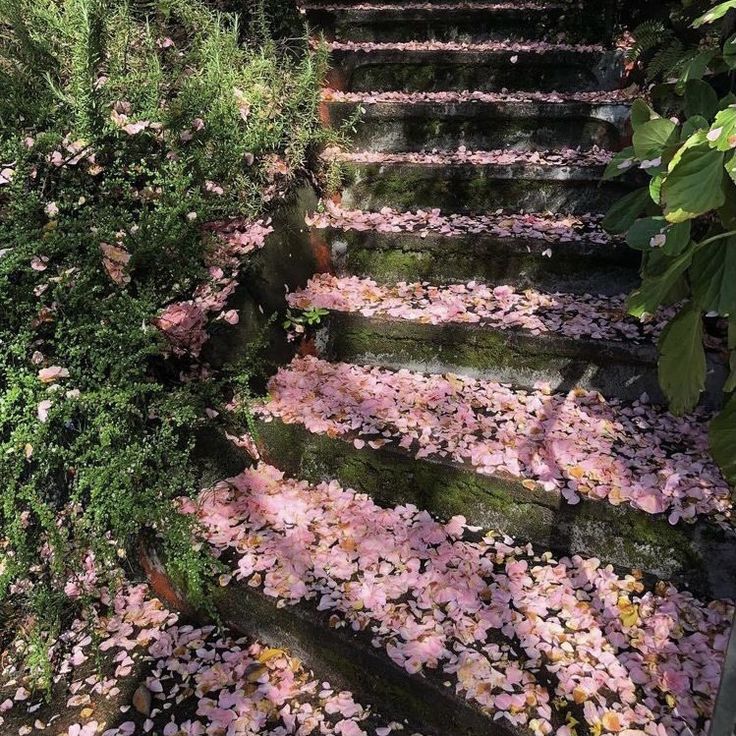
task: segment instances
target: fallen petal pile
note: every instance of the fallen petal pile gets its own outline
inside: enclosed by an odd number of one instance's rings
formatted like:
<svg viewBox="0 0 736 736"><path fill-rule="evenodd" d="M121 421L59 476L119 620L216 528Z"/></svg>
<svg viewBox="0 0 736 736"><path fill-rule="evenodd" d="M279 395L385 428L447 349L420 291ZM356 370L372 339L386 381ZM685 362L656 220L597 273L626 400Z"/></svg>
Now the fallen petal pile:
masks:
<svg viewBox="0 0 736 736"><path fill-rule="evenodd" d="M631 736L704 733L716 691L733 608L724 602L703 603L665 583L648 592L634 575L621 576L595 559L554 559L550 553L539 555L511 539L488 534L479 542L464 541L465 519L457 516L444 525L412 506L381 509L368 498L331 482L313 486L284 478L278 470L263 464L202 493L198 505L188 500L184 504L203 523L208 541L218 550L236 553L234 577L289 605L305 599L316 601L318 610L333 611L353 629L370 632L373 644L410 673L438 671L460 693L498 718L540 734L572 735L575 715L593 733L621 733Z"/></svg>
<svg viewBox="0 0 736 736"><path fill-rule="evenodd" d="M328 228L363 231L371 230L381 233L415 233L421 237L432 235L457 236L474 234L491 235L500 238L521 238L547 241L551 243L586 242L593 244L608 244L613 240L600 226L601 215L563 215L547 213L518 213L499 211L484 215L444 214L438 209L402 212L389 208L383 208L379 211L350 210L325 200L322 211L309 214L305 219L308 226L322 229Z"/></svg>
<svg viewBox="0 0 736 736"><path fill-rule="evenodd" d="M408 164L449 166L468 165L480 166L485 165L508 166L512 165L563 166L604 166L610 162L613 154L596 147L586 150L566 148L544 151L528 151L512 149L488 150L469 150L462 146L455 150L449 150L426 152L407 152L343 151L339 149L331 148L324 150L323 157L337 161L364 164L376 163L385 164Z"/></svg>
<svg viewBox="0 0 736 736"><path fill-rule="evenodd" d="M411 104L433 103L440 104L458 104L466 102L489 103L584 103L598 105L629 103L642 94L636 89L623 89L603 91L557 92L525 91L521 90L483 91L478 90L419 92L387 91L352 92L323 88L321 95L324 101L333 102L360 103L365 105L390 103Z"/></svg>
<svg viewBox="0 0 736 736"><path fill-rule="evenodd" d="M340 277L329 274L319 274L311 278L305 288L288 296L290 306L305 309L316 307L336 311L358 313L364 316L395 320L406 320L430 324L475 324L504 330L515 329L527 330L532 334L555 334L567 337L600 340L650 342L658 336L667 322L675 313L672 309L661 310L654 318L639 320L627 315L625 295L610 297L556 293L548 294L532 289L521 291L509 285L493 286L472 281L466 284L432 285L425 282L413 283L379 284L372 279L355 276Z"/></svg>
<svg viewBox="0 0 736 736"><path fill-rule="evenodd" d="M269 384L270 400L257 409L261 416L304 425L309 431L352 439L376 447L392 442L418 457L436 457L470 465L479 473L534 481L547 491L560 494L575 504L581 495L616 505L626 503L648 513L667 513L672 524L706 513L719 520L731 514L731 491L714 462L708 458L708 435L703 417L676 417L638 401L630 405L604 399L598 393L575 390L564 396L543 390L521 391L496 382L455 375L427 375L404 370L397 371L328 362L309 356L295 359L289 367L280 369Z"/></svg>

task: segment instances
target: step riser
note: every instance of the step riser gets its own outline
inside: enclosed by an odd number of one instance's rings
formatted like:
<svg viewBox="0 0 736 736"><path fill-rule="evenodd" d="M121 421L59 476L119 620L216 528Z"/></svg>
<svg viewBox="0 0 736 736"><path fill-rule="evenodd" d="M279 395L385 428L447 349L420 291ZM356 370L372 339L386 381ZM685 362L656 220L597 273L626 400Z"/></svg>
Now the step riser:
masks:
<svg viewBox="0 0 736 736"><path fill-rule="evenodd" d="M655 400L662 400L656 373L656 352L652 345L628 345L624 347L601 341L583 341L549 335L536 336L526 333L458 323L433 325L416 322L379 320L346 313L332 313L327 324L328 337L326 351L328 358L338 361L431 373L454 372L512 384L521 388L530 388L540 381L549 383L554 391L567 391L578 386L597 391L608 397L635 401L646 391Z"/></svg>
<svg viewBox="0 0 736 736"><path fill-rule="evenodd" d="M496 53L448 52L422 53L396 50L365 53L346 51L333 51L334 67L327 77L328 86L338 90L358 92L385 91L430 92L448 90L498 91L505 89L528 91L577 91L610 90L620 87L621 71L620 58L601 61L601 55L570 53L555 53L539 54L504 52ZM511 61L512 57L518 57L516 64Z"/></svg>
<svg viewBox="0 0 736 736"><path fill-rule="evenodd" d="M597 557L605 562L640 569L657 577L676 580L706 595L730 597L736 594L735 540L711 526L697 525L672 527L664 520L648 517L623 507L583 500L575 506L553 503L551 499L526 490L519 482L480 475L468 469L414 458L394 450L355 449L349 442L310 433L298 425L287 425L275 420L268 423L258 422L259 437L268 451L269 459L286 472L314 482L336 478L344 485L366 493L382 505L412 503L444 519L461 513L473 524L502 531L563 554L579 554Z"/></svg>
<svg viewBox="0 0 736 736"><path fill-rule="evenodd" d="M567 38L577 41L596 42L606 38L607 29L601 24L590 25L583 22L582 14L573 15L555 11L556 17L550 21L548 11L504 9L495 12L486 9L472 10L377 10L328 10L308 9L306 15L307 21L331 40L348 41L392 42L416 40L458 41L475 42L490 40L553 38L558 33L565 32Z"/></svg>
<svg viewBox="0 0 736 736"><path fill-rule="evenodd" d="M592 117L588 111L580 108L559 111L559 106L536 104L512 106L472 104L466 105L436 107L416 105L392 106L392 115L375 112L370 105L351 135L351 143L360 150L393 152L456 148L462 144L471 149L499 149L538 150L566 147L588 149L596 146L608 150L619 150L622 146L622 128L629 109L624 106L613 106L601 110L607 119ZM327 108L327 119L333 127L338 128L355 114L358 105L343 103L330 103Z"/></svg>
<svg viewBox="0 0 736 736"><path fill-rule="evenodd" d="M349 208L377 210L383 207L389 207L402 211L430 208L438 208L447 212L478 213L504 208L540 212L548 211L573 214L604 212L631 189L628 185L618 182L598 183L602 170L559 169L555 167L541 168L461 165L453 166L405 164L351 164L345 165L348 183L343 191L342 206ZM556 175L568 177L553 180Z"/></svg>
<svg viewBox="0 0 736 736"><path fill-rule="evenodd" d="M567 243L554 245L521 239L500 239L489 236L439 237L422 238L414 235L334 230L322 232L332 254L333 264L338 274L366 276L382 282L415 281L429 281L436 283L477 280L492 283L505 283L567 293L592 293L612 296L631 291L638 282L638 254L624 245L614 246L580 243ZM552 258L542 254L547 248L552 248Z"/></svg>

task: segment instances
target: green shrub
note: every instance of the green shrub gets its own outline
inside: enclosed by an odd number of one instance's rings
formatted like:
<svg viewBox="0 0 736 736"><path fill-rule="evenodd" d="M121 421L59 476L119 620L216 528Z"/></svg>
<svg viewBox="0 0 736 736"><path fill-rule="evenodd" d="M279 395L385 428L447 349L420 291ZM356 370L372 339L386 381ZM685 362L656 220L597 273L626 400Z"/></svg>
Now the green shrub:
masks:
<svg viewBox="0 0 736 736"><path fill-rule="evenodd" d="M644 100L637 100L632 109L633 145L616 155L605 175L606 180L638 167L649 175L649 184L629 194L612 208L603 223L611 233L625 234L629 245L643 253L642 284L630 297L630 312L637 316L655 312L663 304L680 303L680 311L663 333L659 346L659 379L673 411L680 414L696 407L706 383L706 366L704 314L724 327L724 346L730 362L730 374L724 386L725 408L711 425L711 450L731 483L736 484L736 270L736 95L729 91L736 67L736 34L712 31L713 22L725 20L731 26L730 14L736 13L736 0L716 4L690 22L693 30L705 29L695 45L685 46L673 31L661 38L666 43L654 57L655 67L649 75L663 78L674 102L674 113L670 102L666 114L660 114ZM647 39L640 49L652 46Z"/></svg>
<svg viewBox="0 0 736 736"><path fill-rule="evenodd" d="M189 521L177 513L172 499L194 489L191 430L201 423L212 386L177 379L187 360L164 360L165 341L152 322L167 303L186 299L207 276L204 261L209 245L201 224L235 216L255 217L290 184L321 135L316 108L327 57L322 50L295 58L280 55L272 43L244 47L236 15L219 14L196 0L150 0L125 4L115 0L0 0L0 479L0 596L28 606L32 578L35 600L46 589L49 601L82 566L82 556L92 549L101 569L113 570L127 557L141 530L149 527L161 535L172 566L201 594L210 562L191 543ZM43 628L53 630L58 605Z"/></svg>

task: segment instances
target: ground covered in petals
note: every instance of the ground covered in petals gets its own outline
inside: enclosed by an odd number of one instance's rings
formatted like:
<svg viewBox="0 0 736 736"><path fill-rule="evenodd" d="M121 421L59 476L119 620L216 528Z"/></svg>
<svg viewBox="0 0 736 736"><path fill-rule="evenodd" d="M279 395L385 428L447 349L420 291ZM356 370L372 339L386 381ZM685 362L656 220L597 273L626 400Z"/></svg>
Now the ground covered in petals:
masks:
<svg viewBox="0 0 736 736"><path fill-rule="evenodd" d="M321 93L323 100L329 102L341 102L367 104L395 103L404 104L436 103L441 104L457 104L467 102L492 103L555 103L576 102L592 104L615 104L628 103L641 95L637 89L624 89L604 91L567 92L517 91L481 91L477 90L420 92L386 91L353 92L324 88Z"/></svg>
<svg viewBox="0 0 736 736"><path fill-rule="evenodd" d="M186 623L150 595L146 585L125 585L114 593L103 589L93 607L58 639L55 653L63 652L58 682L67 684L63 701L54 708L43 703L43 696L33 694L16 679L0 682L0 724L3 734L23 736L41 732L66 736L136 736L146 734L169 736L217 736L240 734L284 736L288 733L334 736L383 736L404 726L382 722L348 692L340 692L318 679L286 651L232 635L209 626L202 627ZM101 656L105 672L96 673L87 666ZM132 696L125 697L122 690L132 690Z"/></svg>
<svg viewBox="0 0 736 736"><path fill-rule="evenodd" d="M521 41L508 41L461 42L428 40L423 41L388 42L336 41L326 42L329 49L335 51L355 51L359 52L394 51L401 51L490 52L530 53L541 54L555 52L602 53L606 50L600 44L577 44L527 40Z"/></svg>
<svg viewBox="0 0 736 736"><path fill-rule="evenodd" d="M305 288L289 295L289 304L300 309L320 308L360 314L367 317L413 321L431 324L475 324L504 330L522 329L536 335L554 334L572 338L619 341L650 342L658 336L673 312L669 308L646 321L627 316L625 296L607 297L540 292L533 289L519 290L510 285L492 286L475 282L437 286L424 283L379 284L372 279L355 276L340 277L329 274L318 274L311 279Z"/></svg>
<svg viewBox="0 0 736 736"><path fill-rule="evenodd" d="M464 697L501 719L539 734L570 736L581 722L590 733L622 733L628 736L702 733L713 706L732 608L722 601L705 604L665 583L647 591L634 575L621 576L595 559L557 559L491 534L470 542L463 516L442 524L411 506L382 509L364 495L340 488L335 482L313 486L284 478L278 470L263 464L202 493L198 505L188 500L187 509L198 516L213 547L234 556L234 577L287 604L312 599L320 610L334 611L347 626L367 632L395 663L411 672L436 673Z"/></svg>
<svg viewBox="0 0 736 736"><path fill-rule="evenodd" d="M421 237L433 235L449 236L478 235L489 235L501 238L524 238L554 243L585 242L595 244L609 244L613 239L600 227L601 215L562 215L547 213L517 213L500 210L484 215L444 214L438 209L402 212L386 207L378 211L348 210L328 201L323 203L323 209L306 217L306 224L319 229L332 228L344 230L371 231L382 233L414 233Z"/></svg>
<svg viewBox="0 0 736 736"><path fill-rule="evenodd" d="M552 394L547 390L519 391L495 382L454 375L426 375L403 370L397 372L303 357L278 372L270 384L270 400L258 410L262 415L304 425L310 431L353 440L357 447L396 444L420 458L433 457L471 465L478 473L515 478L563 495L568 502L577 503L581 495L616 505L626 503L648 513L667 513L671 524L705 514L721 520L731 514L730 488L707 453L708 437L702 417L678 418L640 402L629 405L603 399L598 393L575 390L566 395Z"/></svg>
<svg viewBox="0 0 736 736"><path fill-rule="evenodd" d="M609 164L613 153L595 147L585 151L568 148L543 151L527 151L510 149L490 150L470 150L461 145L458 149L426 152L402 152L398 153L366 151L345 152L338 149L327 149L323 155L327 158L338 161L362 164L378 163L383 164L411 164L453 166L462 165L502 165L573 166L593 166Z"/></svg>

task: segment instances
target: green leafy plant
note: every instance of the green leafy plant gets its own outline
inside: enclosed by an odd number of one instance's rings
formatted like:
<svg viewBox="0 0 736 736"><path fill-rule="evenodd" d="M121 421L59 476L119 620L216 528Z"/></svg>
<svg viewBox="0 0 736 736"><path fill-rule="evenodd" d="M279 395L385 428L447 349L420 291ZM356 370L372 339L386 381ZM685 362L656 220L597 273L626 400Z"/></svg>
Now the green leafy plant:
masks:
<svg viewBox="0 0 736 736"><path fill-rule="evenodd" d="M736 351L736 95L723 91L736 68L736 34L714 44L712 33L695 54L688 52L667 71L677 77L671 81L681 105L678 117L663 117L642 98L633 104L631 119L633 130L632 145L616 155L604 175L609 180L637 168L649 175L648 184L630 193L614 206L604 220L604 227L613 234L625 234L628 245L643 253L641 286L630 296L629 309L635 317L651 314L664 305L678 305L677 313L659 340L659 382L675 414L693 410L706 386L706 363L704 315L726 326L725 348L729 354L730 374L723 388L726 395L725 409L711 424L712 451L731 483L736 483ZM717 4L691 22L694 29L707 27L736 8L736 0Z"/></svg>
<svg viewBox="0 0 736 736"><path fill-rule="evenodd" d="M0 0L0 478L0 616L23 610L32 621L28 660L42 686L51 680L42 649L70 606L51 605L66 588L80 602L97 575L113 577L125 568L143 529L160 535L170 570L201 598L213 564L199 546L193 545L190 518L178 513L176 498L197 489L192 430L209 422L205 409L218 400L212 384L179 381L192 366L192 356L163 357L170 346L155 323L166 305L187 300L208 275L206 261L213 245L202 224L234 217L255 217L291 186L323 137L316 108L327 56L323 49L285 56L267 38L247 43L238 16L218 13L196 0ZM94 554L94 575L84 564Z"/></svg>
<svg viewBox="0 0 736 736"><path fill-rule="evenodd" d="M315 307L308 308L310 309L296 311L289 309L282 326L290 333L289 337L294 340L297 335L304 334L308 327L318 327L324 317L329 314L329 310Z"/></svg>

